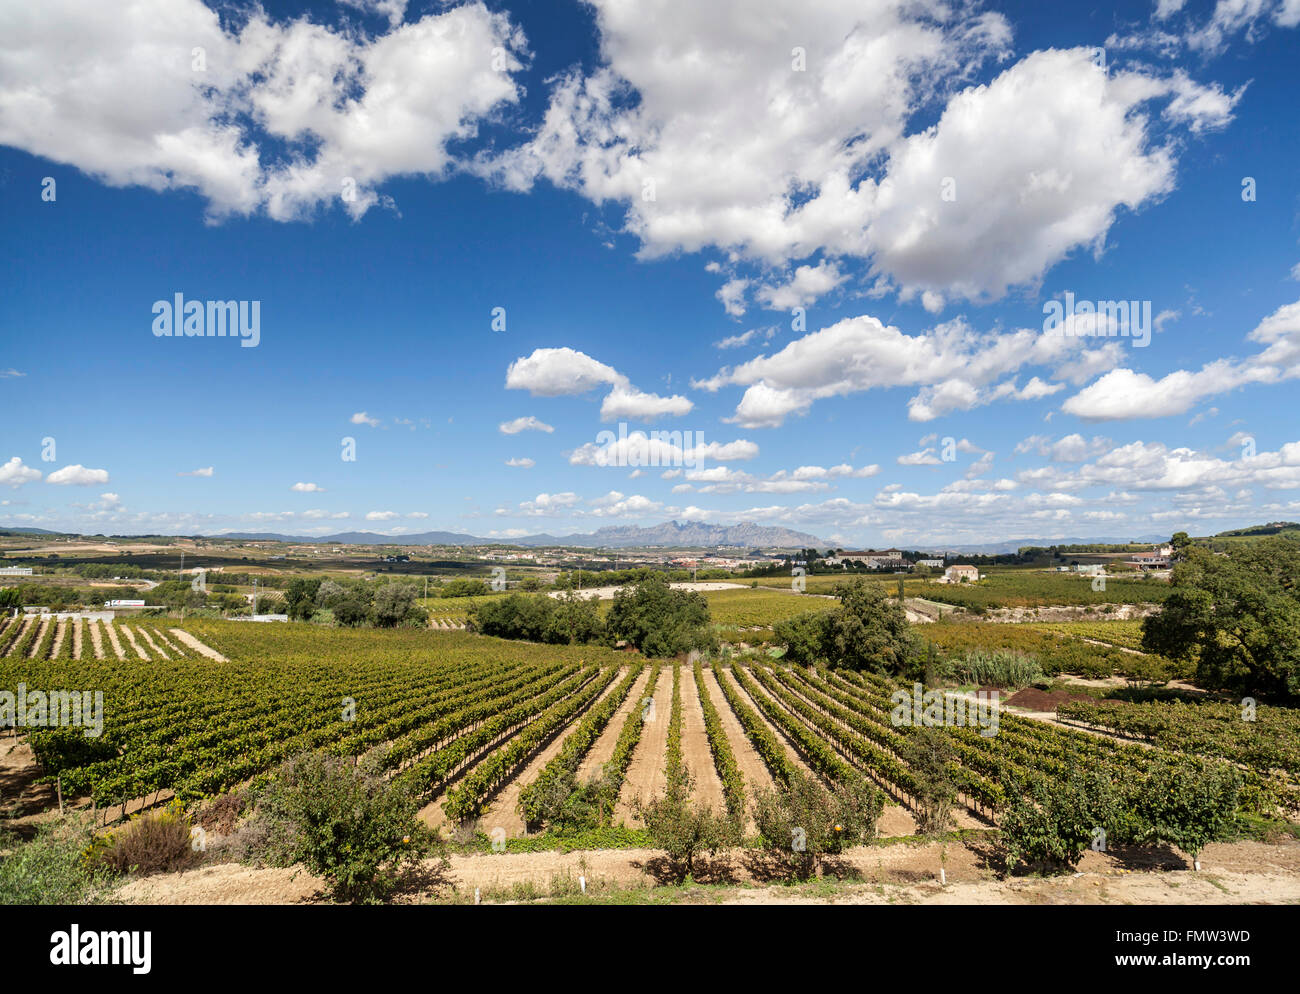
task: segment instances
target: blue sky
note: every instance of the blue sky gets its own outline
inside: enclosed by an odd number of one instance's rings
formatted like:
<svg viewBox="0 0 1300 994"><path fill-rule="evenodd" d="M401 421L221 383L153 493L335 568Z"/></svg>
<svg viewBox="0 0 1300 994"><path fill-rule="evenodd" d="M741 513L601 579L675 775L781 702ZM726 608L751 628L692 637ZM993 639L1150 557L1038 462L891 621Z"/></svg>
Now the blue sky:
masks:
<svg viewBox="0 0 1300 994"><path fill-rule="evenodd" d="M772 3L420 4L389 0L210 8L195 0L146 0L127 13L55 0L31 10L0 10L0 196L2 203L0 524L113 533L451 531L503 537L667 520L780 523L843 544L918 546L1010 538L1201 533L1300 515L1300 206L1297 0L1127 3L1062 14L1035 3ZM259 340L154 335L154 303L184 299L259 302ZM1064 335L1048 333L1043 305L1069 293L1079 302L1134 301L1152 325L1079 316ZM603 444L625 432L684 432L684 443Z"/></svg>

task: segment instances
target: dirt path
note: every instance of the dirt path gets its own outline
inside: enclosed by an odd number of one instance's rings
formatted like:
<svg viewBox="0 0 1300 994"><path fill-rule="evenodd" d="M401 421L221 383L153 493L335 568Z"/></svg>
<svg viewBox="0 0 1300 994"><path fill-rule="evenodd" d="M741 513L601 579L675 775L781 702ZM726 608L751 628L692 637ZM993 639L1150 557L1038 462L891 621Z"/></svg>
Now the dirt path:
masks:
<svg viewBox="0 0 1300 994"><path fill-rule="evenodd" d="M539 753L514 777L505 785L485 810L480 821L490 835L495 828L505 829L507 839L526 834L524 821L516 809L520 793L524 786L533 782L544 766L559 753L568 735L591 708L598 706L614 689L624 674L620 674L599 696L588 708L578 715Z"/></svg>
<svg viewBox="0 0 1300 994"><path fill-rule="evenodd" d="M167 638L160 629L155 628L152 631L153 638L165 653L171 656L183 657L185 654L182 649Z"/></svg>
<svg viewBox="0 0 1300 994"><path fill-rule="evenodd" d="M820 782L821 778L814 773L811 768L799 753L783 730L775 726L767 717L744 688L729 673L726 678L731 680L732 687L737 688L741 701L746 702L768 728L776 739L784 746L789 759L802 771Z"/></svg>
<svg viewBox="0 0 1300 994"><path fill-rule="evenodd" d="M114 624L110 622L105 622L104 627L109 642L116 656L119 660L123 660L127 657L118 638Z"/></svg>
<svg viewBox="0 0 1300 994"><path fill-rule="evenodd" d="M39 630L28 649L26 654L27 658L34 658L44 638L49 625L57 623L54 618L48 616L41 619L39 623Z"/></svg>
<svg viewBox="0 0 1300 994"><path fill-rule="evenodd" d="M145 642L153 653L169 661L171 657L155 643L148 631L143 628L138 628L137 633Z"/></svg>
<svg viewBox="0 0 1300 994"><path fill-rule="evenodd" d="M672 686L673 674L671 666L665 666L661 671L653 696L655 704L653 720L647 721L632 757L614 816L631 827L640 827L642 821L634 816L634 802L638 799L648 803L664 785L668 728L671 716Z"/></svg>
<svg viewBox="0 0 1300 994"><path fill-rule="evenodd" d="M150 657L140 646L135 637L135 632L128 626L122 624L121 629L127 641L138 657L143 661L151 661Z"/></svg>
<svg viewBox="0 0 1300 994"><path fill-rule="evenodd" d="M634 683L628 696L597 739L579 767L577 778L581 781L589 780L598 774L601 768L611 757L627 716L635 708L639 708L645 696L645 690L651 668L647 665Z"/></svg>
<svg viewBox="0 0 1300 994"><path fill-rule="evenodd" d="M58 625L53 642L51 646L49 658L53 659L57 658L63 643L64 639L68 637L69 631L69 626L73 624L73 619L65 619L63 621L54 622Z"/></svg>
<svg viewBox="0 0 1300 994"><path fill-rule="evenodd" d="M23 619L23 622L8 648L8 653L13 653L32 625L38 623L38 616L34 615L30 615Z"/></svg>
<svg viewBox="0 0 1300 994"><path fill-rule="evenodd" d="M705 861L696 878L702 881L727 876L737 885L721 896L725 904L772 904L1143 905L1293 904L1300 900L1300 843L1292 841L1277 845L1252 842L1210 844L1202 855L1203 872L1191 871L1183 858L1168 849L1084 854L1077 875L1004 877L989 867L981 844L940 843L873 845L848 850L837 868L854 879L835 885L815 885L805 888L769 884L749 851L723 853L716 862ZM485 903L515 899L510 888L529 884L543 895L558 884L575 891L578 874L585 876L591 901L599 904L604 887L655 887L661 852L645 849L454 855L445 874L426 863L436 883L400 898L407 902L421 902L435 895L471 901L477 887ZM235 863L218 863L187 871L129 880L111 899L124 903L189 904L282 904L322 901L323 881L301 867L257 869ZM941 865L947 874L947 887L937 880ZM694 903L686 890L677 892L685 903ZM701 898L710 904L719 894Z"/></svg>
<svg viewBox="0 0 1300 994"><path fill-rule="evenodd" d="M684 764L694 780L693 799L698 806L710 808L720 813L725 811L726 805L722 782L717 772L708 738L696 683L691 666L683 666L680 684L681 702L683 711L681 745Z"/></svg>
<svg viewBox="0 0 1300 994"><path fill-rule="evenodd" d="M227 658L184 630L177 628L171 628L170 633L185 646L216 662L228 662Z"/></svg>
<svg viewBox="0 0 1300 994"><path fill-rule="evenodd" d="M102 660L105 656L102 640L101 624L92 621L88 623L91 639L94 657Z"/></svg>
<svg viewBox="0 0 1300 994"><path fill-rule="evenodd" d="M72 628L72 635L74 639L72 652L73 658L80 660L85 650L84 622L79 617L71 620Z"/></svg>
<svg viewBox="0 0 1300 994"><path fill-rule="evenodd" d="M747 799L752 803L753 794L758 790L774 788L774 781L762 758L749 740L723 694L712 669L706 667L703 672L705 684L730 745L738 767L744 778Z"/></svg>

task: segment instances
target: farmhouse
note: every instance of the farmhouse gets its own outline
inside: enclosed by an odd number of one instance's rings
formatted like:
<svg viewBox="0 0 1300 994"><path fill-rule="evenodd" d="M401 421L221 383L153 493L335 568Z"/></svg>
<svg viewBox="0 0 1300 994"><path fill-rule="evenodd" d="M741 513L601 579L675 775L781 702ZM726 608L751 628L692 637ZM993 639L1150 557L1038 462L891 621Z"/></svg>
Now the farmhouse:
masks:
<svg viewBox="0 0 1300 994"><path fill-rule="evenodd" d="M1145 553L1135 553L1129 563L1141 569L1166 569L1170 567L1173 550L1171 546L1162 546Z"/></svg>
<svg viewBox="0 0 1300 994"><path fill-rule="evenodd" d="M835 559L835 564L860 565L870 569L898 569L905 568L910 565L903 557L901 551L892 549L881 552L871 550L855 552L845 552Z"/></svg>
<svg viewBox="0 0 1300 994"><path fill-rule="evenodd" d="M950 583L975 582L980 579L978 568L971 565L954 565L945 569L944 580Z"/></svg>

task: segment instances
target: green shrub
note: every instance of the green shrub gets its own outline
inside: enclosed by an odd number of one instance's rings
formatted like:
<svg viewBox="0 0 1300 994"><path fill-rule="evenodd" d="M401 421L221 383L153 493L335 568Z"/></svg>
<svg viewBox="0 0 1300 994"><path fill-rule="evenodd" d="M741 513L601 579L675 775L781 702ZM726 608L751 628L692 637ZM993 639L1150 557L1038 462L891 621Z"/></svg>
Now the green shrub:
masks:
<svg viewBox="0 0 1300 994"><path fill-rule="evenodd" d="M1091 771L1077 771L1065 781L1055 782L1049 787L1039 780L1022 789L1019 797L1000 819L1001 838L1006 847L1008 868L1013 868L1019 864L1054 870L1073 868L1097 838L1117 840L1125 833L1119 832L1119 810L1115 788L1104 776Z"/></svg>
<svg viewBox="0 0 1300 994"><path fill-rule="evenodd" d="M63 822L41 824L32 840L24 842L5 828L0 827L0 905L82 905L100 902L110 882L109 872L103 867L88 868L83 857L91 840L91 828L88 820L73 817Z"/></svg>
<svg viewBox="0 0 1300 994"><path fill-rule="evenodd" d="M802 613L778 622L774 627L775 640L786 644L785 658L792 662L807 665L815 665L825 661L829 615L825 610Z"/></svg>
<svg viewBox="0 0 1300 994"><path fill-rule="evenodd" d="M776 789L761 790L755 794L754 818L761 836L761 846L787 876L803 879L813 876L820 868L824 858L874 837L878 820L883 810L883 798L879 790L863 780L837 785L833 794L813 778L794 770L787 781Z"/></svg>
<svg viewBox="0 0 1300 994"><path fill-rule="evenodd" d="M1233 825L1242 781L1239 772L1227 763L1210 762L1203 765L1171 764L1168 769L1147 779L1138 803L1141 824L1138 841L1170 843L1177 846L1197 860L1206 843L1226 836Z"/></svg>
<svg viewBox="0 0 1300 994"><path fill-rule="evenodd" d="M265 823L265 841L258 856L275 866L300 862L327 880L332 898L345 901L376 901L392 891L408 868L442 847L438 839L418 817L419 804L413 795L380 776L375 760L355 767L349 760L308 753L282 764L257 800L254 819Z"/></svg>
<svg viewBox="0 0 1300 994"><path fill-rule="evenodd" d="M946 831L950 825L952 810L957 798L957 791L953 773L957 757L948 734L940 729L922 726L912 730L904 742L901 758L910 769L916 781L915 811L919 831L923 834L936 834Z"/></svg>
<svg viewBox="0 0 1300 994"><path fill-rule="evenodd" d="M721 849L739 842L742 834L738 823L708 808L694 807L691 802L692 777L683 770L669 781L665 794L652 800L648 805L638 805L638 810L656 847L664 850L675 875L680 879L692 876L698 855L707 851L711 856Z"/></svg>

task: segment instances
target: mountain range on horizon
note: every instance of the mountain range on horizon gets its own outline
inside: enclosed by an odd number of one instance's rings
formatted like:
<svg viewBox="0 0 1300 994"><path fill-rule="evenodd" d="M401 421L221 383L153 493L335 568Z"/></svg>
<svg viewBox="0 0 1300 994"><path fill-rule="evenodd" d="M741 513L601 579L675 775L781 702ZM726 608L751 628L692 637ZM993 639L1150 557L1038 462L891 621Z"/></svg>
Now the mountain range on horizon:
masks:
<svg viewBox="0 0 1300 994"><path fill-rule="evenodd" d="M194 537L248 541L269 541L289 543L394 546L437 545L466 546L491 545L531 547L560 546L587 548L660 548L827 549L844 547L806 532L748 522L731 525L669 521L654 526L607 526L590 533L559 535L542 533L503 539L446 531L435 531L394 535L360 531L318 536L308 536L271 532L229 532ZM993 542L964 544L904 543L898 547L960 554L987 555L1014 553L1022 547L1081 544L1159 543L1168 539L1167 534L1132 537L1086 537L1006 539ZM42 535L66 534L38 528L0 528L11 533Z"/></svg>

